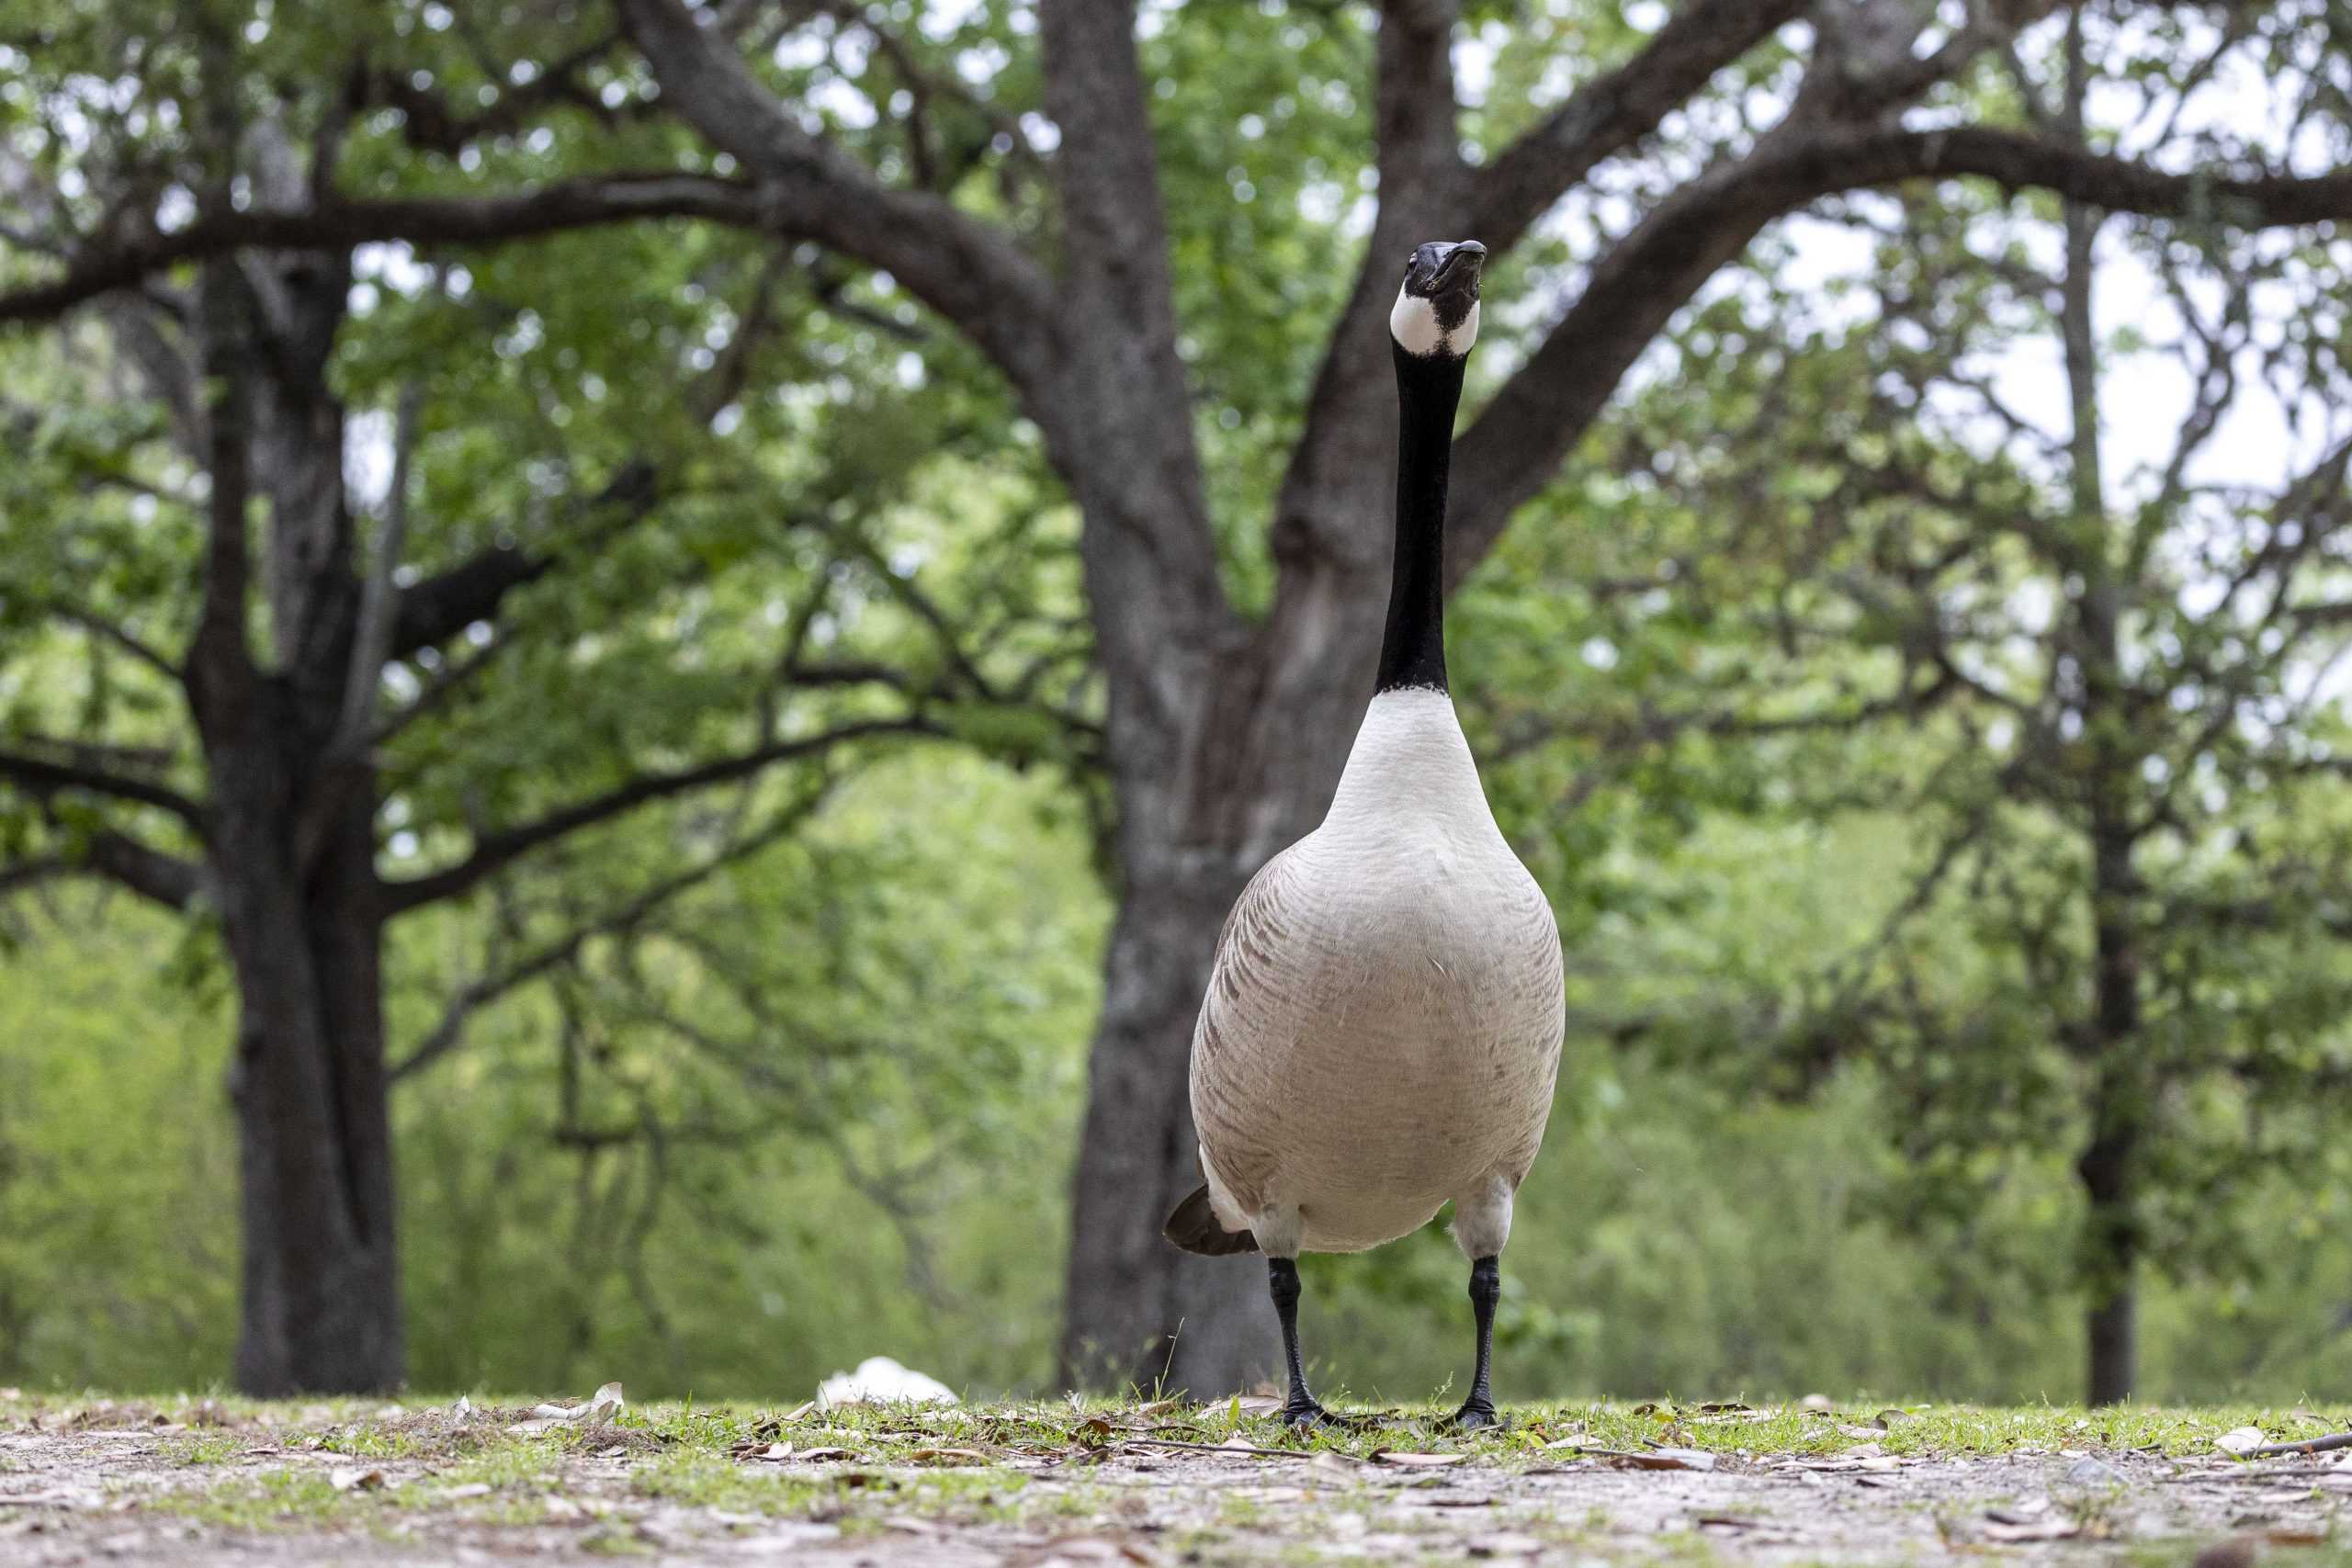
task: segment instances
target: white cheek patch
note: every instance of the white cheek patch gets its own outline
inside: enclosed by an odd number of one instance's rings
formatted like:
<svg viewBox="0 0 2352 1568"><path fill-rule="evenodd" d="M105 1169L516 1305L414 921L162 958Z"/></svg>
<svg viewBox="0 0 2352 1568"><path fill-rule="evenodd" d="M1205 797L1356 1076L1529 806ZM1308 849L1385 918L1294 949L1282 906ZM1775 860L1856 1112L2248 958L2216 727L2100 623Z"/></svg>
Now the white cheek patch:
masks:
<svg viewBox="0 0 2352 1568"><path fill-rule="evenodd" d="M1442 327L1432 300L1411 295L1401 288L1391 313L1390 324L1393 337L1407 352L1421 358L1442 353L1456 357L1466 355L1475 344L1479 325L1479 305L1474 301L1466 318L1449 333Z"/></svg>

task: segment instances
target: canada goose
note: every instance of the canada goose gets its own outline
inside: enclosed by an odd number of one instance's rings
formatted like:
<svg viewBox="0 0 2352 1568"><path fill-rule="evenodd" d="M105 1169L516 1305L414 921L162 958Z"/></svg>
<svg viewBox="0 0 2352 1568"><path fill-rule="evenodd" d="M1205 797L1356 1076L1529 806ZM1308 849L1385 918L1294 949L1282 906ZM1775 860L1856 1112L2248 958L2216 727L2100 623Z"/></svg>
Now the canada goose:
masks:
<svg viewBox="0 0 2352 1568"><path fill-rule="evenodd" d="M1465 1428L1498 1424L1488 1384L1493 1321L1514 1195L1540 1146L1553 1095L1564 1028L1561 952L1548 901L1497 829L1448 694L1442 637L1442 539L1452 433L1467 357L1477 333L1482 244L1430 243L1413 252L1389 320L1401 412L1393 585L1374 693L1325 821L1260 870L1224 923L1193 1039L1190 1087L1204 1182L1170 1215L1164 1235L1191 1252L1265 1254L1288 1367L1287 1420L1302 1424L1332 1420L1307 1391L1297 1342L1298 1252L1363 1250L1413 1232L1452 1201L1456 1240L1471 1261L1477 1360L1469 1396L1453 1419Z"/></svg>

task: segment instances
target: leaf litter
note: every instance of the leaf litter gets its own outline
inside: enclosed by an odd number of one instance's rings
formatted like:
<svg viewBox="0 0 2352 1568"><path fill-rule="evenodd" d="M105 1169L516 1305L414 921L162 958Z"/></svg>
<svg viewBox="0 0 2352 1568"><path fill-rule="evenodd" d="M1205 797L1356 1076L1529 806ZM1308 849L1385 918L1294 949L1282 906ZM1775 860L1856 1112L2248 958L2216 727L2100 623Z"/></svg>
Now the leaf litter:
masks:
<svg viewBox="0 0 2352 1568"><path fill-rule="evenodd" d="M507 1404L463 1400L264 1406L226 1400L199 1421L195 1402L122 1405L93 1399L0 1404L0 1559L40 1565L144 1553L215 1568L348 1555L345 1541L372 1540L370 1563L646 1551L688 1564L763 1554L847 1564L880 1529L892 1563L1182 1562L1616 1559L1653 1557L1678 1535L1709 1540L1715 1556L1858 1562L1914 1559L1941 1549L1991 1550L2009 1558L2081 1549L2083 1541L2181 1542L2177 1561L2219 1540L2252 1540L2267 1556L2331 1538L2352 1473L2324 1453L2247 1461L2214 1446L2239 1428L2309 1444L2329 1422L2311 1416L2136 1424L2027 1412L1812 1410L1744 1403L1521 1407L1501 1433L1453 1434L1430 1411L1386 1411L1362 1425L1300 1434L1230 1401L814 1408L634 1405L610 1384L584 1400Z"/></svg>

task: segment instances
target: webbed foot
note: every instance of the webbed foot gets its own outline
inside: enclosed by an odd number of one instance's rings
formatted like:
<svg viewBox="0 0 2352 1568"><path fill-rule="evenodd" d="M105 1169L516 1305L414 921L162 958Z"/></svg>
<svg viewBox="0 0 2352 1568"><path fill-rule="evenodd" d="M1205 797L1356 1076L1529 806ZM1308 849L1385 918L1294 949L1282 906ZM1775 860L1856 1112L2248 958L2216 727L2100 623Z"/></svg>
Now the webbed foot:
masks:
<svg viewBox="0 0 2352 1568"><path fill-rule="evenodd" d="M1445 1426L1457 1431L1475 1431L1484 1429L1499 1429L1509 1425L1498 1412L1489 1399L1475 1396L1447 1419Z"/></svg>

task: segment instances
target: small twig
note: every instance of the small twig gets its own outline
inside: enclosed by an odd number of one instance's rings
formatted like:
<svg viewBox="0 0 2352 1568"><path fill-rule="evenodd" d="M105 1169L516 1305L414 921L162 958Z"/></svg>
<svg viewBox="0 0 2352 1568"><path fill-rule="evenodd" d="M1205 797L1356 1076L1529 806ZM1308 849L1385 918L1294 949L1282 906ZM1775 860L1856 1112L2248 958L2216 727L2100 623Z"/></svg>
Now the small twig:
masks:
<svg viewBox="0 0 2352 1568"><path fill-rule="evenodd" d="M2247 1450L2240 1457L2249 1460L2295 1454L2314 1454L2352 1448L2352 1430L2330 1434L2317 1438L2296 1442L2266 1445Z"/></svg>
<svg viewBox="0 0 2352 1568"><path fill-rule="evenodd" d="M1323 1450L1283 1450L1233 1444L1215 1445L1160 1438L1126 1437L1117 1440L1132 1446L1144 1446L1214 1454L1297 1460L1311 1460Z"/></svg>

